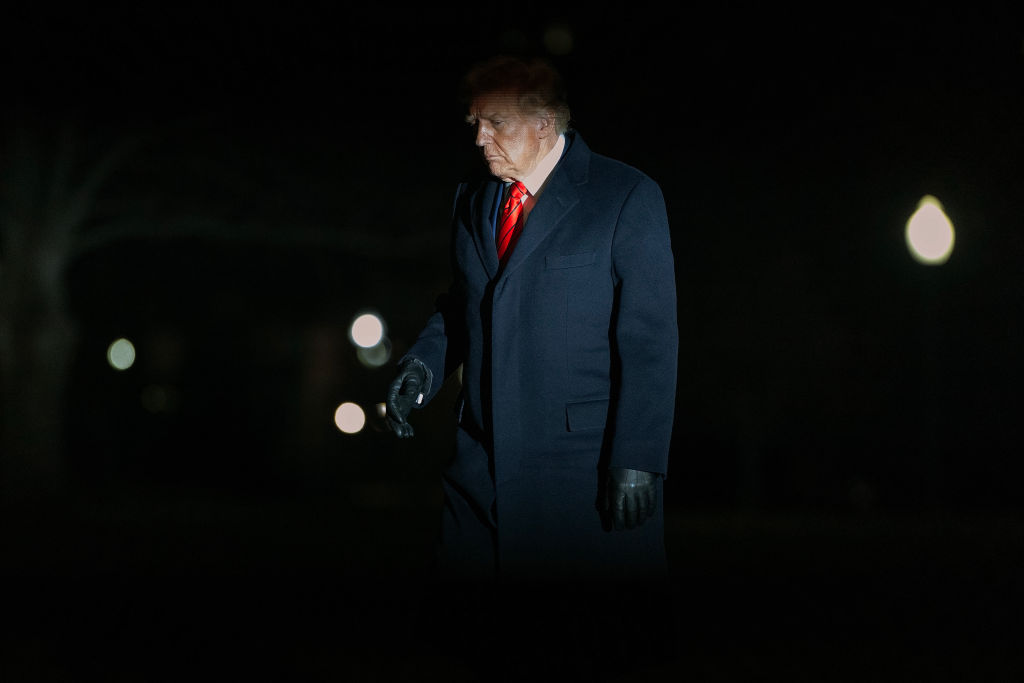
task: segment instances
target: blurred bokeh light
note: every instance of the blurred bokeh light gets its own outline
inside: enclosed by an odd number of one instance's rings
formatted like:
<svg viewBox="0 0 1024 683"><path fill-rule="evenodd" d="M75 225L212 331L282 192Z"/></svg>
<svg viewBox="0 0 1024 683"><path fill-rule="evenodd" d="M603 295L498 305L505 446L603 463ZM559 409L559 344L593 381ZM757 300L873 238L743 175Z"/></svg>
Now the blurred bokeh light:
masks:
<svg viewBox="0 0 1024 683"><path fill-rule="evenodd" d="M927 265L941 265L949 259L953 249L955 238L954 228L938 199L931 195L925 195L919 202L916 210L907 221L905 233L906 242L911 255L918 262Z"/></svg>
<svg viewBox="0 0 1024 683"><path fill-rule="evenodd" d="M355 345L362 348L371 348L379 345L384 337L384 325L382 319L374 313L365 313L355 318L350 328L350 338Z"/></svg>
<svg viewBox="0 0 1024 683"><path fill-rule="evenodd" d="M383 319L377 314L369 312L357 316L353 321L349 330L349 338L356 347L357 358L365 367L374 368L380 367L387 363L391 356L391 344L385 332L385 325Z"/></svg>
<svg viewBox="0 0 1024 683"><path fill-rule="evenodd" d="M389 340L385 339L380 343L370 348L358 348L356 353L359 361L365 366L371 368L381 367L388 362L391 356L391 346Z"/></svg>
<svg viewBox="0 0 1024 683"><path fill-rule="evenodd" d="M334 417L335 424L340 431L347 434L357 434L364 428L366 421L366 415L362 408L357 404L350 402L344 402L338 406L335 412Z"/></svg>
<svg viewBox="0 0 1024 683"><path fill-rule="evenodd" d="M543 41L546 49L553 55L562 56L567 55L572 52L573 46L573 35L571 30L567 25L560 23L555 23L546 27L543 36Z"/></svg>
<svg viewBox="0 0 1024 683"><path fill-rule="evenodd" d="M110 366L115 369L121 371L128 369L134 364L136 353L134 345L128 340L124 338L119 338L109 345L107 351L107 359Z"/></svg>

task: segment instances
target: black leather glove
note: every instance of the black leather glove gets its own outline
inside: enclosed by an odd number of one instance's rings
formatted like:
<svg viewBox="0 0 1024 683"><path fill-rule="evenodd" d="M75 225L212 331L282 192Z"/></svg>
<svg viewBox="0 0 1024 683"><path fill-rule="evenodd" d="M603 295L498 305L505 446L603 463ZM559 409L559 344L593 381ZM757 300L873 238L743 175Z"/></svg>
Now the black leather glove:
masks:
<svg viewBox="0 0 1024 683"><path fill-rule="evenodd" d="M429 388L429 371L423 363L415 359L407 359L400 367L398 373L389 386L387 393L385 406L386 420L389 427L400 438L408 438L414 435L413 427L408 423L407 419L413 407L422 404L424 394Z"/></svg>
<svg viewBox="0 0 1024 683"><path fill-rule="evenodd" d="M656 482L659 475L655 473L623 468L613 468L608 471L606 482L606 493L604 501L604 510L611 515L611 522L616 530L631 529L643 524L648 518L654 515L656 504Z"/></svg>

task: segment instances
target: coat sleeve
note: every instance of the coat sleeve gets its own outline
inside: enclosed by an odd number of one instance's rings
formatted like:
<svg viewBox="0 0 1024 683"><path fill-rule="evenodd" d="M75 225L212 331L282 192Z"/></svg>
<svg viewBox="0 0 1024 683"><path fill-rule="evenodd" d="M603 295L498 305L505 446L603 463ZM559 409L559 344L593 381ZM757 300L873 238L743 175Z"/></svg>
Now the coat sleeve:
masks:
<svg viewBox="0 0 1024 683"><path fill-rule="evenodd" d="M428 373L428 381L424 391L424 407L439 392L445 379L461 364L463 335L454 331L459 319L455 310L459 307L453 303L459 298L453 287L447 292L438 297L435 311L430 317L411 348L399 361L399 365L410 359L417 359L426 366Z"/></svg>
<svg viewBox="0 0 1024 683"><path fill-rule="evenodd" d="M665 202L660 188L651 178L643 177L625 200L612 243L612 261L616 306L612 324L613 358L612 404L610 409L611 443L608 465L666 474L675 410L678 355L678 335L675 269Z"/></svg>
<svg viewBox="0 0 1024 683"><path fill-rule="evenodd" d="M458 278L453 276L452 285L436 299L435 311L429 318L410 349L401 358L398 363L400 365L410 358L415 358L424 364L428 371L428 383L424 390L424 407L439 392L445 379L461 364L465 350L465 333L462 314L463 310L463 293L457 284ZM466 183L460 183L456 191L453 206L452 226L453 230L452 244L454 245L455 221L454 217L458 203L465 193ZM453 253L451 260L454 268L455 260Z"/></svg>

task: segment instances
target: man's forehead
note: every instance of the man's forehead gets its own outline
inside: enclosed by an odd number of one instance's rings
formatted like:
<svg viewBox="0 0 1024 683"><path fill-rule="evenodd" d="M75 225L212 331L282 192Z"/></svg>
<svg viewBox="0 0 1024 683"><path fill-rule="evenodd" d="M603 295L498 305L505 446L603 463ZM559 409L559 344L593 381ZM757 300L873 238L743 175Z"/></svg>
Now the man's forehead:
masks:
<svg viewBox="0 0 1024 683"><path fill-rule="evenodd" d="M509 116L519 113L519 99L517 94L511 93L493 93L478 96L471 101L470 108L470 114L476 117L491 119L495 116Z"/></svg>

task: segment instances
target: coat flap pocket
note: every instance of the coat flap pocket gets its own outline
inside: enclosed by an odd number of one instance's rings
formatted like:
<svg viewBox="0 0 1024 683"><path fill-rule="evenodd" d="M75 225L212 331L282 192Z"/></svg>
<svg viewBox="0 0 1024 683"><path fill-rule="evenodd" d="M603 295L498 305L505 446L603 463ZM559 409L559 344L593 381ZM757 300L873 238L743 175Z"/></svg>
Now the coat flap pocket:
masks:
<svg viewBox="0 0 1024 683"><path fill-rule="evenodd" d="M547 269L560 269L586 266L594 263L596 256L596 252L589 252L565 255L548 255L545 259L545 264Z"/></svg>
<svg viewBox="0 0 1024 683"><path fill-rule="evenodd" d="M579 431L591 429L604 429L608 413L609 399L600 399L587 401L570 403L566 404L566 425L568 431Z"/></svg>

